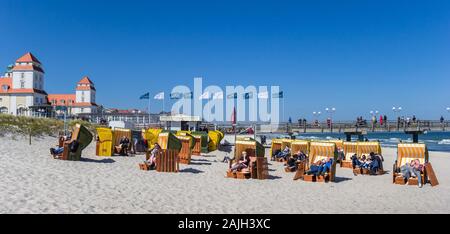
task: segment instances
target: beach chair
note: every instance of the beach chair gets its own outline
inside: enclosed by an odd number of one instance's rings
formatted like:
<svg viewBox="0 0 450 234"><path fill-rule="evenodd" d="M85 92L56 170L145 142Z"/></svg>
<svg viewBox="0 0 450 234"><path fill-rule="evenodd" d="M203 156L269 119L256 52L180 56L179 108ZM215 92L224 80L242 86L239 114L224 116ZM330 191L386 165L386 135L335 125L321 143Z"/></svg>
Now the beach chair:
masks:
<svg viewBox="0 0 450 234"><path fill-rule="evenodd" d="M121 138L125 136L126 137L129 139L130 143L128 146L128 152L133 153L134 153L134 147L132 135L132 131L130 129L116 128L113 131L113 144L114 154L120 154L120 153L122 149L120 143Z"/></svg>
<svg viewBox="0 0 450 234"><path fill-rule="evenodd" d="M281 139L281 151L285 149L285 148L287 145L290 149L291 147L291 154L292 152L292 145L291 145L294 140L290 139ZM277 158L279 159L275 158L275 155L273 156L275 159L275 161L282 162L286 162L286 160L282 158ZM287 157L288 158L290 155L287 156ZM275 151L274 153L273 151L274 155L275 153Z"/></svg>
<svg viewBox="0 0 450 234"><path fill-rule="evenodd" d="M148 146L144 143L145 135L142 131L137 131L133 130L132 133L132 138L134 142L131 143L134 145L134 150L136 154L139 153L145 153Z"/></svg>
<svg viewBox="0 0 450 234"><path fill-rule="evenodd" d="M96 148L96 155L99 156L112 156L113 154L113 133L112 129L108 128L98 128L96 129L98 138L97 137Z"/></svg>
<svg viewBox="0 0 450 234"><path fill-rule="evenodd" d="M144 139L147 141L147 146L148 150L154 149L153 148L155 143L158 143L158 137L159 135L162 131L162 129L145 129L147 130L143 130Z"/></svg>
<svg viewBox="0 0 450 234"><path fill-rule="evenodd" d="M191 161L192 151L193 148L195 143L194 141L194 137L191 135L187 133L177 133L176 137L180 140L182 148L181 146L181 148L178 156L181 164L190 164Z"/></svg>
<svg viewBox="0 0 450 234"><path fill-rule="evenodd" d="M309 153L309 150L310 142L305 140L293 140L291 143L291 150L292 154L295 154L300 151L306 154L307 157ZM285 169L286 172L295 172L295 170L286 166Z"/></svg>
<svg viewBox="0 0 450 234"><path fill-rule="evenodd" d="M272 161L275 161L275 154L280 151L282 150L282 139L272 139L270 152L270 156Z"/></svg>
<svg viewBox="0 0 450 234"><path fill-rule="evenodd" d="M309 151L310 142L305 140L295 140L291 142L291 152L295 154L296 153L299 151L303 151L307 156Z"/></svg>
<svg viewBox="0 0 450 234"><path fill-rule="evenodd" d="M400 171L401 166L405 165L405 163L409 162L416 159L419 159L420 163L424 165L425 169L421 176L422 178L422 184L425 185L428 181L433 186L437 186L439 183L429 160L429 155L428 150L426 144L418 143L402 143L398 145L397 158L393 166L393 184L405 185L407 183L410 185L418 185L418 178L411 178L407 181L404 179Z"/></svg>
<svg viewBox="0 0 450 234"><path fill-rule="evenodd" d="M252 138L238 138L236 141L235 148L236 146L234 158L230 162L230 167L237 160L238 160L244 150L250 158L250 166L248 170L244 170L240 172L233 173L228 170L227 173L227 177L232 178L245 179L249 178L260 179L268 179L268 165L267 158L265 158L265 150L264 146L257 141Z"/></svg>
<svg viewBox="0 0 450 234"><path fill-rule="evenodd" d="M356 154L358 154L358 142L344 142L343 144L343 148L345 159L341 161L340 166L344 168L348 168L352 169L352 162L351 157Z"/></svg>
<svg viewBox="0 0 450 234"><path fill-rule="evenodd" d="M382 155L382 151L380 142L376 141L372 141L374 142L358 142L357 151L357 153L358 157L362 157L364 154L367 158L369 156L371 152L376 153L374 154ZM356 168L352 171L356 174L360 174L367 175L371 172L367 169ZM379 169L377 173L379 175L381 175L385 173L382 162Z"/></svg>
<svg viewBox="0 0 450 234"><path fill-rule="evenodd" d="M179 172L179 159L178 155L182 147L181 142L173 133L169 132L161 132L158 137L158 143L161 147L162 151L159 156L156 157L156 171L161 172Z"/></svg>
<svg viewBox="0 0 450 234"><path fill-rule="evenodd" d="M303 165L299 167L299 170L294 177L294 180L301 179L308 182L335 182L336 165L336 161L338 156L336 147L335 143L325 142L311 142L310 146L309 157L309 162L307 162ZM333 163L329 172L326 176L320 176L310 175L304 174L310 165L316 162L323 159L329 158L329 157L333 159ZM308 163L309 165L305 165Z"/></svg>
<svg viewBox="0 0 450 234"><path fill-rule="evenodd" d="M337 149L340 149L338 148L342 149L343 147L344 141L342 140L328 140L325 142L335 143Z"/></svg>
<svg viewBox="0 0 450 234"><path fill-rule="evenodd" d="M197 132L192 132L191 135L197 138L201 138L200 142L200 153L208 153L208 145L209 143L208 138L208 134L207 132L203 132L195 131ZM197 139L196 142L197 144ZM198 155L200 155L199 153Z"/></svg>
<svg viewBox="0 0 450 234"><path fill-rule="evenodd" d="M208 134L209 139L208 146L208 151L211 152L219 149L220 143L223 138L224 138L224 134L222 132L214 130L215 131L209 131Z"/></svg>
<svg viewBox="0 0 450 234"><path fill-rule="evenodd" d="M62 155L57 159L73 161L78 161L81 159L82 151L91 143L93 139L93 135L92 134L87 128L82 125L78 124L76 124L72 133L72 139L69 141L64 142L64 150ZM71 152L69 148L71 148L69 146L75 139L79 144L77 149L75 152Z"/></svg>

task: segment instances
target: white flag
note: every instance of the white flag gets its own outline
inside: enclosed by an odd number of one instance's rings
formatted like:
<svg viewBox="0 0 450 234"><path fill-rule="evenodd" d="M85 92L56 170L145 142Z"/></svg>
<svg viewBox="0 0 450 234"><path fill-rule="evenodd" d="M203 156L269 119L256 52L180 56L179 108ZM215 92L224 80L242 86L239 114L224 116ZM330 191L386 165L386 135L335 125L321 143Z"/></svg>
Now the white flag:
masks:
<svg viewBox="0 0 450 234"><path fill-rule="evenodd" d="M224 97L223 92L216 92L218 93L214 93L213 98L213 100L222 100Z"/></svg>
<svg viewBox="0 0 450 234"><path fill-rule="evenodd" d="M208 91L204 93L199 97L200 100L205 99L209 99L210 98L210 94Z"/></svg>
<svg viewBox="0 0 450 234"><path fill-rule="evenodd" d="M164 92L160 92L162 93L158 93L154 98L156 100L164 100L165 96L164 98Z"/></svg>
<svg viewBox="0 0 450 234"><path fill-rule="evenodd" d="M259 92L258 94L258 98L261 99L268 99L268 92Z"/></svg>

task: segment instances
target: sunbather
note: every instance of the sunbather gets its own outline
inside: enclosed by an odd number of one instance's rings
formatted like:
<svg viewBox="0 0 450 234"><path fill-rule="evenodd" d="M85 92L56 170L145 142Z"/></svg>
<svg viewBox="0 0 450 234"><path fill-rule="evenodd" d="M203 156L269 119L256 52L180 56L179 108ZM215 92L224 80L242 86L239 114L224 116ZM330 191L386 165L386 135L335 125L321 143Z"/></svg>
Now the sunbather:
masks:
<svg viewBox="0 0 450 234"><path fill-rule="evenodd" d="M324 175L325 175L330 172L331 166L332 168L333 159L329 158L325 159L323 159L318 161L309 167L311 169L306 172L308 175L314 174L313 175L319 176L323 174Z"/></svg>
<svg viewBox="0 0 450 234"><path fill-rule="evenodd" d="M306 160L307 156L306 155L303 151L298 151L298 152L288 159L286 167L290 169L292 171L297 169L298 163L299 162Z"/></svg>
<svg viewBox="0 0 450 234"><path fill-rule="evenodd" d="M240 171L243 169L248 168L250 162L250 158L247 156L247 152L243 150L242 155L238 160L238 161L233 164L230 169L231 172L235 172Z"/></svg>
<svg viewBox="0 0 450 234"><path fill-rule="evenodd" d="M422 178L421 174L424 170L424 166L421 164L420 163L419 159L414 159L416 160L412 160L409 164L408 162L400 168L403 177L407 180L412 177L415 178L417 177L418 181L418 185L421 189L422 187Z"/></svg>
<svg viewBox="0 0 450 234"><path fill-rule="evenodd" d="M281 158L286 159L288 155L289 156L291 152L291 150L287 145L284 150L279 152L274 156L277 158Z"/></svg>
<svg viewBox="0 0 450 234"><path fill-rule="evenodd" d="M154 147L150 152L150 156L149 159L144 162L150 169L152 169L156 168L156 159L157 155L161 152L161 148L159 144L155 142Z"/></svg>
<svg viewBox="0 0 450 234"><path fill-rule="evenodd" d="M124 156L128 156L128 150L130 142L130 141L127 136L122 136L122 137L119 143L120 145L120 155Z"/></svg>
<svg viewBox="0 0 450 234"><path fill-rule="evenodd" d="M59 158L59 154L60 156L64 151L64 145L65 143L70 141L71 139L72 134L70 131L69 134L61 137L63 142L62 147L58 146L55 148L50 148L50 152L53 157L55 158ZM70 148L71 152L75 152L76 151L78 146L78 142L76 141L72 141L69 145L69 150Z"/></svg>

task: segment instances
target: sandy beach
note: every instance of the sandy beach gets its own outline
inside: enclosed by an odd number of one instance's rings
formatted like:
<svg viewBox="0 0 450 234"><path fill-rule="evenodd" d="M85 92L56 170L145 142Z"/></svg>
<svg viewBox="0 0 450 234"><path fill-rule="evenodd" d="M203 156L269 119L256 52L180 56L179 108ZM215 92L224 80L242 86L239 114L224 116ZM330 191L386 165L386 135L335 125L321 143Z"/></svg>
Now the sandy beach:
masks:
<svg viewBox="0 0 450 234"><path fill-rule="evenodd" d="M26 139L13 140L2 136L0 146L0 213L187 213L191 214L218 213L396 213L450 213L450 153L430 152L430 160L441 184L434 188L428 184L421 189L416 186L406 186L392 185L391 173L381 176L354 176L350 170L337 168L337 183L310 183L292 180L294 174L284 172L282 163L270 162L270 179L262 181L256 180L237 180L224 178L227 164L220 161L228 153L218 151L199 157L193 156L192 165L181 165L181 172L176 174L161 173L139 170L137 164L145 159L143 155L132 157L112 157L108 158L95 156L95 142L91 144L83 153L84 160L77 162L54 160L49 154L49 147L56 144L56 139L50 137L33 140L33 145L28 145ZM396 155L396 149L384 147L385 167L390 171Z"/></svg>

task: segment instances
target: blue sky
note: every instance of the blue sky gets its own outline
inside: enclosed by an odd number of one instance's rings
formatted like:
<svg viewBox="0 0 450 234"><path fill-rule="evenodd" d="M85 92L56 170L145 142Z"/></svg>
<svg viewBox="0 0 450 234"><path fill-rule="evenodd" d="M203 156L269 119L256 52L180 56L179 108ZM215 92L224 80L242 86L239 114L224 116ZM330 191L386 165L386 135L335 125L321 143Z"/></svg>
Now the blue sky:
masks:
<svg viewBox="0 0 450 234"><path fill-rule="evenodd" d="M83 0L47 1L5 0L0 9L1 34L0 39L0 65L5 67L27 51L31 51L43 62L46 72L46 91L50 93L73 92L75 83L85 75L90 76L98 89L97 102L108 107L129 108L143 108L147 105L137 98L150 89L152 96L161 91L169 92L175 85L193 85L193 77L203 76L205 85L279 85L285 93L285 117L312 119L312 111L323 111L327 107L336 107L336 119L353 119L358 115L369 117L369 110L378 110L391 116L393 106L402 106L405 114L415 114L420 118L439 118L450 104L449 96L450 78L450 1L417 1L413 0L395 1L330 1L159 1L87 1ZM153 107L160 109L162 103L155 101Z"/></svg>

